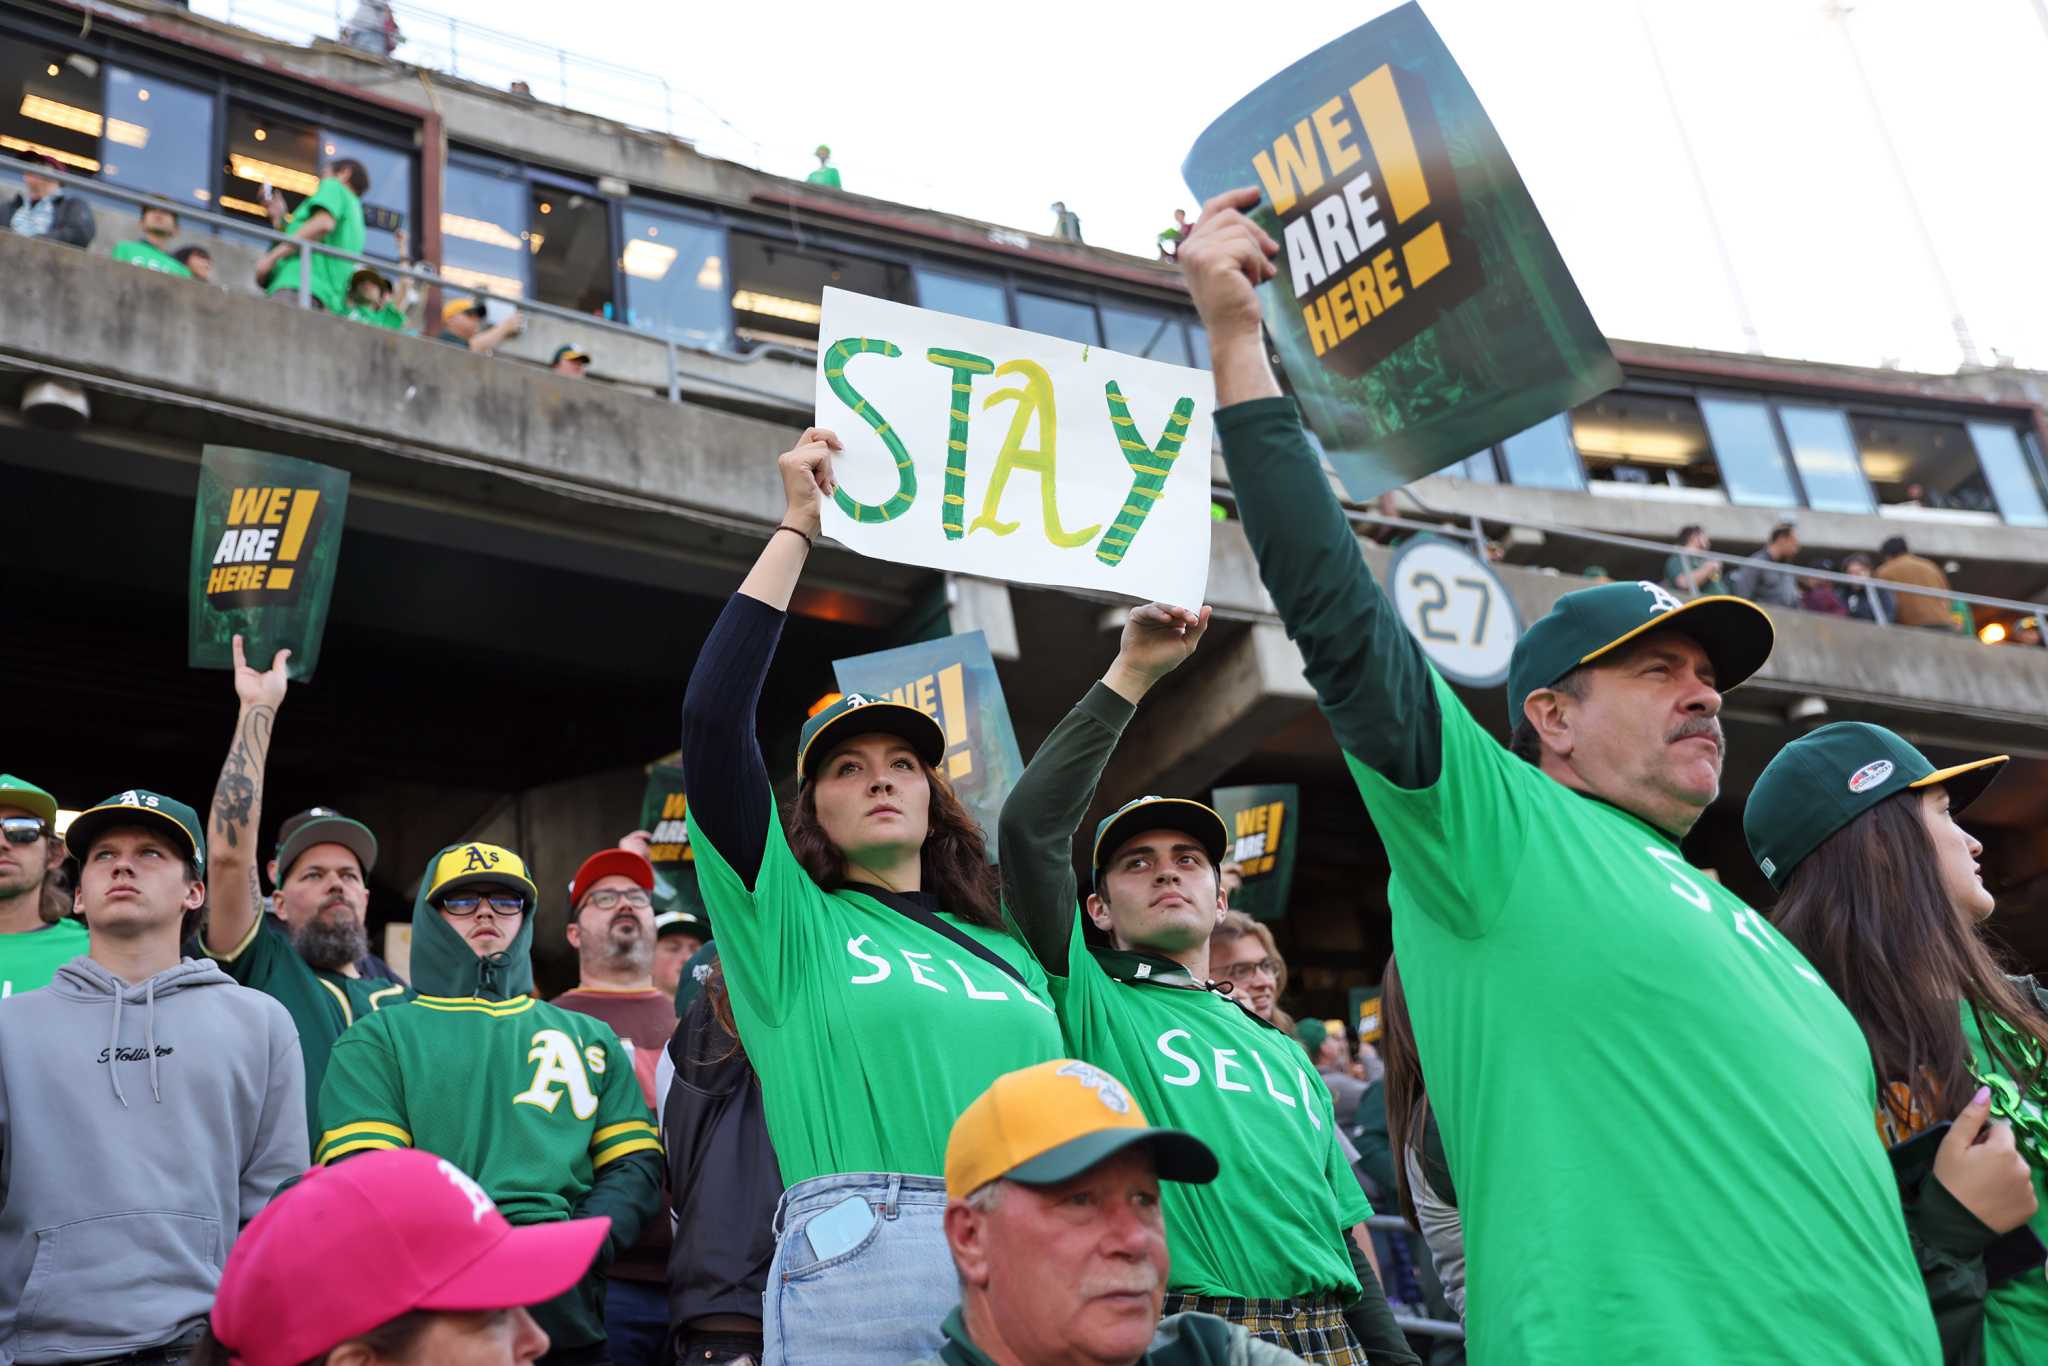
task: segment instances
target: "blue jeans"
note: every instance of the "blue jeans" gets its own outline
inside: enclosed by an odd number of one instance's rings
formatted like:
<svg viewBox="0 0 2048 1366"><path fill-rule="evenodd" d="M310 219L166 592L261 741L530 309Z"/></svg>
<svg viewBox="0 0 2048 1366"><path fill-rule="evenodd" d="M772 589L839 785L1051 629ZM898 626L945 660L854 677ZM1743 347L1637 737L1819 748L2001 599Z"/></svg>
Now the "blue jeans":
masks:
<svg viewBox="0 0 2048 1366"><path fill-rule="evenodd" d="M776 1217L777 1240L764 1299L764 1366L892 1366L937 1353L943 1344L940 1325L959 1299L958 1282L944 1233L945 1189L939 1178L877 1173L848 1173L804 1181L784 1192ZM815 1256L804 1230L810 1219L856 1194L873 1206L872 1226L851 1248L822 1260Z"/></svg>
<svg viewBox="0 0 2048 1366"><path fill-rule="evenodd" d="M607 1279L604 1318L610 1359L614 1366L670 1366L668 1342L668 1303L664 1285L615 1277Z"/></svg>

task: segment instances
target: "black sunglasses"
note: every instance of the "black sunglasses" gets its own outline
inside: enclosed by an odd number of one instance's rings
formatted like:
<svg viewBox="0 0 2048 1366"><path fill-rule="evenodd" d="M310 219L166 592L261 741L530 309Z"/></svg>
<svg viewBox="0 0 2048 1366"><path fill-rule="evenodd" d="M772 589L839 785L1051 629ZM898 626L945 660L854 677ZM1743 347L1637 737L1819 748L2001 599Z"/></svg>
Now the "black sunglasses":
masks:
<svg viewBox="0 0 2048 1366"><path fill-rule="evenodd" d="M10 844L29 845L44 837L48 829L48 823L37 817L25 816L0 819L0 834Z"/></svg>

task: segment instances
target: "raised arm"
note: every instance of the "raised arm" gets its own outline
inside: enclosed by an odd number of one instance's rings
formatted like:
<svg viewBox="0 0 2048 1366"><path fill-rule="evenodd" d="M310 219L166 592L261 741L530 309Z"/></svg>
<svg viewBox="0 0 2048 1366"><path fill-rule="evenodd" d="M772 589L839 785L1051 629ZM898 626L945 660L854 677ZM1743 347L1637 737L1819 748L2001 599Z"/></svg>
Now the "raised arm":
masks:
<svg viewBox="0 0 2048 1366"><path fill-rule="evenodd" d="M729 600L700 651L686 691L682 721L682 767L692 815L717 851L751 889L763 856L772 793L755 728L760 693L775 652L786 610L821 522L822 497L832 491L831 453L841 446L833 432L814 428L777 460L786 498L785 514L736 594Z"/></svg>
<svg viewBox="0 0 2048 1366"><path fill-rule="evenodd" d="M202 932L202 944L211 954L230 955L246 942L263 905L257 844L261 817L263 781L275 718L286 692L289 650L278 650L269 670L261 673L246 662L242 636L233 636L234 687L241 704L233 736L216 786L207 827L207 884L209 912Z"/></svg>
<svg viewBox="0 0 2048 1366"><path fill-rule="evenodd" d="M1133 609L1123 631L1117 656L1107 671L1044 742L1004 802L998 827L1004 904L1047 974L1065 976L1078 895L1072 859L1075 834L1095 794L1102 772L1136 706L1156 683L1193 653L1207 628L1211 609L1196 611L1155 603Z"/></svg>
<svg viewBox="0 0 2048 1366"><path fill-rule="evenodd" d="M1178 255L1184 276L1208 332L1218 404L1216 422L1244 530L1287 632L1301 650L1308 675L1343 750L1406 789L1430 786L1441 769L1441 718L1428 665L1371 574L1292 403L1282 397L1267 360L1255 286L1275 275L1276 243L1243 214L1259 201L1257 189L1240 189L1212 198Z"/></svg>

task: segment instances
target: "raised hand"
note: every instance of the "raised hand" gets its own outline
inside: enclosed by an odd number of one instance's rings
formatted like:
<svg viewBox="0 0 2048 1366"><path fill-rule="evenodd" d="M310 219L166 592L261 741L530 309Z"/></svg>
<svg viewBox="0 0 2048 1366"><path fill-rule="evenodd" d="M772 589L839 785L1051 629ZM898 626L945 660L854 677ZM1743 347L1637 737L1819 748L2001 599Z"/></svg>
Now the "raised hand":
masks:
<svg viewBox="0 0 2048 1366"><path fill-rule="evenodd" d="M1278 243L1245 215L1261 198L1257 187L1246 187L1216 195L1204 205L1200 219L1180 247L1177 258L1186 283L1214 343L1236 335L1258 335L1262 320L1255 288L1278 272L1271 258L1278 254Z"/></svg>
<svg viewBox="0 0 2048 1366"><path fill-rule="evenodd" d="M1199 645L1210 621L1211 609L1205 605L1198 611L1156 602L1132 609L1123 630L1117 657L1103 681L1127 701L1137 702L1156 682L1184 662Z"/></svg>
<svg viewBox="0 0 2048 1366"><path fill-rule="evenodd" d="M807 428L797 444L779 457L777 463L786 499L785 523L798 529L808 536L816 536L821 526L822 501L837 488L832 465L833 454L843 448L839 438L829 429Z"/></svg>
<svg viewBox="0 0 2048 1366"><path fill-rule="evenodd" d="M260 671L246 662L243 637L237 634L232 637L234 687L239 700L245 707L264 707L274 711L283 701L288 685L287 664L292 652L288 648L277 651L268 671Z"/></svg>

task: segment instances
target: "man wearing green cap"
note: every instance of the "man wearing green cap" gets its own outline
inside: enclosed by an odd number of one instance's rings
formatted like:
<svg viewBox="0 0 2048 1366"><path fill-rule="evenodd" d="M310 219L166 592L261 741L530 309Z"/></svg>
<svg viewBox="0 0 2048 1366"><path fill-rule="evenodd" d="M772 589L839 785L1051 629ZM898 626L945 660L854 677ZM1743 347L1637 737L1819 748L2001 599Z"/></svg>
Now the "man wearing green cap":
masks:
<svg viewBox="0 0 2048 1366"><path fill-rule="evenodd" d="M1162 1195L1171 1256L1168 1311L1216 1313L1313 1362L1413 1362L1369 1261L1368 1204L1342 1145L1330 1095L1297 1041L1217 990L1210 978L1210 939L1226 908L1217 871L1230 840L1220 815L1196 800L1147 796L1126 802L1097 825L1091 847L1088 916L1110 941L1109 951L1090 950L1075 912L1074 836L1126 724L1149 689L1194 652L1207 628L1209 612L1153 604L1132 610L1112 666L1039 749L1005 803L1000 824L1004 901L1045 969L1065 1036L1076 1054L1127 1079L1150 1114L1200 1136L1224 1158L1223 1175L1213 1183L1168 1186Z"/></svg>
<svg viewBox="0 0 2048 1366"><path fill-rule="evenodd" d="M275 719L287 691L288 650L278 651L269 670L260 672L246 662L242 637L233 637L234 684L240 706L233 736L215 791L207 839L209 907L200 946L240 984L276 997L292 1016L306 1060L308 1124L317 1134L319 1090L335 1040L358 1018L413 998L403 982L364 976L359 965L367 956L368 876L377 860L377 840L367 827L329 808L316 806L285 821L269 869L276 914L265 914L257 841L261 821L267 760Z"/></svg>
<svg viewBox="0 0 2048 1366"><path fill-rule="evenodd" d="M1474 1363L1772 1361L1790 1351L1806 1364L1935 1363L1940 1351L1882 1148L1871 1142L1873 1071L1856 1022L1798 952L1751 908L1688 863L1678 844L1720 789L1722 693L1757 671L1771 650L1771 622L1755 605L1714 595L1681 602L1656 583L1620 582L1568 593L1516 645L1508 684L1513 753L1501 746L1434 671L1369 573L1311 442L1268 366L1257 287L1275 276L1278 243L1249 217L1261 194L1251 187L1212 198L1179 260L1210 337L1218 430L1247 538L1392 864L1388 898L1422 1064L1467 1223L1469 1356Z"/></svg>
<svg viewBox="0 0 2048 1366"><path fill-rule="evenodd" d="M52 795L38 786L11 774L0 774L0 999L46 985L60 965L86 951L88 934L78 920L52 915L51 897L46 896L46 876L59 855L54 826L58 804Z"/></svg>

